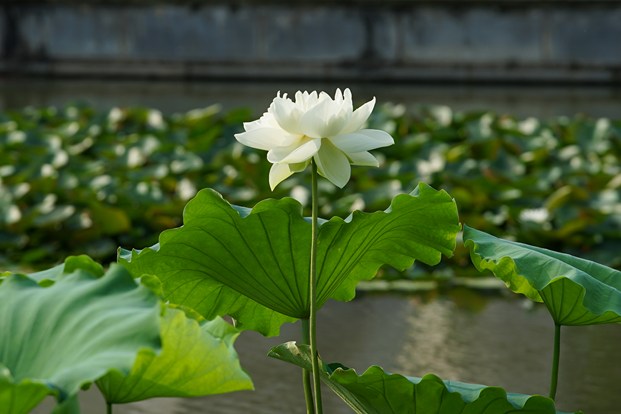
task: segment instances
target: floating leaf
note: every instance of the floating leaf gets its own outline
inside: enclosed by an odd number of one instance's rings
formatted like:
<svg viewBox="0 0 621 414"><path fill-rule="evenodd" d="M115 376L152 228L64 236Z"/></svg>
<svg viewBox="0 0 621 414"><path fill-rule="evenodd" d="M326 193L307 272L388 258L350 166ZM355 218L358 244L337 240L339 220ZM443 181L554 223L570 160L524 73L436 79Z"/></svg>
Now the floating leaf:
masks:
<svg viewBox="0 0 621 414"><path fill-rule="evenodd" d="M358 375L354 370L338 364L329 364L321 368L321 377L334 392L358 414L410 414L423 413L446 414L502 414L517 413L540 414L557 414L553 401L547 397L518 394L507 394L505 390L499 387L490 387L453 381L443 381L432 373L420 378L385 373L381 367L373 366L366 370L362 375ZM278 346L271 350L270 356L307 369L311 368L310 349L307 345L297 346L293 341Z"/></svg>
<svg viewBox="0 0 621 414"><path fill-rule="evenodd" d="M112 369L126 371L130 369L139 350L143 348L159 349L159 328L158 317L160 309L157 297L144 287L138 287L127 271L120 266L115 265L102 277L97 279L83 270L79 270L60 279L48 287L42 287L33 280L21 275L14 275L5 279L0 288L0 408L11 407L2 414L27 413L47 395L53 395L61 402L75 395L83 385L91 383Z"/></svg>
<svg viewBox="0 0 621 414"><path fill-rule="evenodd" d="M271 193L267 179L270 165L255 151L238 147L229 139L252 115L249 110L220 112L216 108L162 116L150 109L127 108L101 112L91 107L71 106L64 108L30 108L0 114L0 253L0 266L16 264L35 269L47 263L58 262L68 254L80 254L90 250L106 231L104 248L98 249L102 259L113 260L119 229L126 225L126 220L112 223L92 210L93 203L124 211L132 226L122 236L124 246L147 246L153 244L152 233L178 226L178 218L191 192L178 189L214 186L233 204L253 205L263 198L294 195L296 199L308 176L293 175L284 186ZM370 128L387 130L399 144L382 149L382 169L353 168L351 181L346 188L321 192L321 208L323 216L348 216L353 206L363 203L367 211L383 210L394 196L425 176L425 183L443 188L457 200L462 220L494 235L499 223L511 238L568 252L602 251L597 261L621 269L617 246L621 239L621 224L618 219L619 201L609 204L604 211L598 203L607 189L619 189L619 138L621 131L619 120L599 120L580 116L538 121L485 112L464 113L446 108L412 108L406 112L402 104L377 106L370 118ZM55 206L73 206L76 211L68 218L45 226L47 212L39 210L42 194L55 194ZM550 218L536 230L532 222L517 220L523 211L544 207L549 207ZM149 161L138 168L127 165L127 154L134 147ZM196 161L194 168L185 161L188 153ZM467 263L459 252L454 264Z"/></svg>
<svg viewBox="0 0 621 414"><path fill-rule="evenodd" d="M311 225L303 216L301 205L293 199L265 200L251 210L230 205L214 190L203 190L185 207L183 227L161 233L159 245L152 248L123 254L121 260L137 277L147 274L156 275L162 282L166 300L196 309L207 318L228 313L244 324L255 316L239 305L254 304L293 318L307 318L309 314L308 289ZM455 237L460 228L455 203L448 194L422 184L411 194L401 194L394 199L389 209L384 212L367 213L355 212L345 220L337 217L321 222L318 238L318 263L317 302L319 307L330 298L349 301L354 297L356 282L374 277L380 266L387 264L400 270L410 267L416 259L428 264L437 264L443 255L451 255L455 245ZM269 315L266 310L261 310L261 315Z"/></svg>
<svg viewBox="0 0 621 414"><path fill-rule="evenodd" d="M479 271L490 270L513 291L524 295L535 301L544 302L557 325L586 325L621 322L621 272L591 261L529 245L497 238L479 230L464 226L464 243L470 250L473 263Z"/></svg>
<svg viewBox="0 0 621 414"><path fill-rule="evenodd" d="M147 350L141 351L132 369L127 375L114 371L96 382L107 402L117 404L159 397L192 397L223 393L253 388L250 378L242 369L232 344L240 332L220 318L200 324L195 320L186 317L184 311L168 308L161 321L162 351L158 356Z"/></svg>
<svg viewBox="0 0 621 414"><path fill-rule="evenodd" d="M100 224L101 234L110 235L120 234L128 231L131 227L131 222L126 212L121 209L112 207L99 203L93 202L90 207L90 213L93 221Z"/></svg>

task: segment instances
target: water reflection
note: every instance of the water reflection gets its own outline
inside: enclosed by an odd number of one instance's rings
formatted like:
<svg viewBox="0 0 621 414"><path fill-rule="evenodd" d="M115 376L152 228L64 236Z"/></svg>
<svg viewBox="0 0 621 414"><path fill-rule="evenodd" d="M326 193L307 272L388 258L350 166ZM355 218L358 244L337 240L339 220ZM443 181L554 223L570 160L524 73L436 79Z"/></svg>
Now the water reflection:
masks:
<svg viewBox="0 0 621 414"><path fill-rule="evenodd" d="M553 332L552 322L545 308L541 306L526 308L524 300L462 290L434 298L420 295L367 294L350 303L330 302L322 310L319 321L320 349L325 360L342 362L361 371L374 363L390 371L419 376L431 371L444 378L502 386L514 392L547 394ZM265 338L253 333L244 333L238 341L238 350L243 364L254 380L256 390L196 399L161 399L115 407L116 414L193 414L207 412L211 414L251 413L264 414L282 413L303 414L303 397L300 385L300 372L296 367L265 357L269 348L282 342L298 338L299 325L284 325L281 338ZM621 382L621 355L618 351L621 338L621 325L564 328L558 398L560 410L581 409L588 414L616 414L621 403L618 386ZM92 390L82 396L83 411L87 413L104 413L102 399ZM325 412L332 414L351 413L350 409L325 389ZM35 412L42 414L49 412L49 405Z"/></svg>
<svg viewBox="0 0 621 414"><path fill-rule="evenodd" d="M453 301L441 299L433 303L420 308L408 318L408 322L411 334L409 340L403 344L403 354L421 355L419 358L401 359L400 367L405 372L423 373L433 372L444 378L458 379L469 382L498 385L514 392L533 393L546 393L548 388L548 363L551 353L553 331L550 318L542 307L532 311L526 311L520 301L492 299L480 313L458 308Z"/></svg>

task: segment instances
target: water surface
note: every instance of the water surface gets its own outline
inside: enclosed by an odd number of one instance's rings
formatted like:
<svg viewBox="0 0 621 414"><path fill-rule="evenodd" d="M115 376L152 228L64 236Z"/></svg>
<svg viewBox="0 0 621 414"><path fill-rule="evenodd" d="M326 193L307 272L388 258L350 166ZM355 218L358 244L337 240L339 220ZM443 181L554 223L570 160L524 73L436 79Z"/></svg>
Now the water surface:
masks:
<svg viewBox="0 0 621 414"><path fill-rule="evenodd" d="M218 103L225 109L249 106L257 115L266 110L277 91L292 93L298 90L324 90L332 93L337 88L351 87L356 104L376 96L378 104L389 102L404 104L408 109L421 105L447 105L456 110L492 110L498 113L524 117L532 116L546 118L581 113L596 117L621 118L621 88L606 86L565 86L461 84L373 83L335 82L302 82L183 81L67 79L16 78L0 79L0 110L14 110L29 106L63 106L71 103L82 102L103 109L119 106L145 106L159 109L166 113L181 112Z"/></svg>
<svg viewBox="0 0 621 414"><path fill-rule="evenodd" d="M329 302L319 314L319 347L326 362L340 362L363 372L369 365L377 364L392 372L418 376L431 372L448 379L502 386L510 391L531 394L547 394L553 335L553 324L544 306L527 306L528 302L513 296L490 295L463 289L436 297L432 295L366 294L350 303ZM281 338L265 338L253 332L243 333L238 340L237 347L243 365L253 378L256 390L194 399L159 399L115 407L116 414L240 414L305 413L299 369L285 363L267 358L266 354L271 347L283 342L298 339L299 325L284 325ZM582 409L586 414L617 414L621 405L621 352L621 324L584 327L563 327L561 370L557 397L559 409L568 410ZM92 390L82 396L82 411L89 414L105 413L104 404L100 396ZM343 414L353 412L325 388L325 414ZM47 413L46 408L36 412Z"/></svg>

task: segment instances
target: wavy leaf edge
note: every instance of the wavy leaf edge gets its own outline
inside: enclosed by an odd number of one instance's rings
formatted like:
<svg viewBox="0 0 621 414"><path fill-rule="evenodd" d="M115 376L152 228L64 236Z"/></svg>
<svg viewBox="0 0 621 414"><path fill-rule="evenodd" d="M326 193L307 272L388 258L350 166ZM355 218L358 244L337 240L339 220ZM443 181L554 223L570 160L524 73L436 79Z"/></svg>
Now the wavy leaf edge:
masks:
<svg viewBox="0 0 621 414"><path fill-rule="evenodd" d="M553 300L545 300L551 293L556 285L565 285L578 292L577 302L595 316L589 319L596 323L612 323L621 322L621 289L605 282L594 276L585 269L592 268L596 271L608 272L607 278L611 275L621 277L621 272L598 263L567 254L518 242L502 239L468 226L464 224L464 244L470 251L471 259L478 271L489 270L498 278L502 280L509 289L516 293L521 294L536 302L545 303L558 325L581 325L590 324L577 322L568 315L556 315L553 308L557 305ZM489 238L499 245L506 245L525 250L540 257L544 257L571 269L567 274L560 273L536 284L526 275L521 274L514 258L509 255L498 254L499 258L488 258L480 253L481 245L474 240L475 236ZM610 296L608 301L590 299L587 295L589 289L587 284L592 284L596 291L606 291Z"/></svg>
<svg viewBox="0 0 621 414"><path fill-rule="evenodd" d="M344 386L347 382L354 382L378 375L382 376L384 386L390 381L406 381L414 385L434 383L444 388L448 393L453 395L457 394L466 404L473 403L484 394L494 393L497 398L504 399L517 410L529 410L534 407L536 413L547 414L570 414L556 410L554 401L541 395L530 395L514 393L509 393L502 387L466 383L458 381L444 380L434 374L427 374L422 377L412 377L399 374L387 373L382 367L375 365L368 367L362 374L358 374L356 370L345 366L339 363L326 364L320 361L322 368L321 372L322 380L353 409L360 413L365 413L364 404L354 397L354 401L347 401L338 385ZM310 347L306 345L298 345L293 341L273 347L268 356L294 364L303 368L310 368ZM468 391L466 396L458 389L464 389ZM581 414L580 410L572 414Z"/></svg>

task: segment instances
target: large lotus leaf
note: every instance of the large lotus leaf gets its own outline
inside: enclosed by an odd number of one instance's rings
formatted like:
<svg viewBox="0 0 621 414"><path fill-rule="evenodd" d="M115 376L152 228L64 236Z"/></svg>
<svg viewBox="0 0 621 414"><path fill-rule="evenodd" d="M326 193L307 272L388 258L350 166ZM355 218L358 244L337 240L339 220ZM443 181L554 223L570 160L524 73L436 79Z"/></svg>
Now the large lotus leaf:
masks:
<svg viewBox="0 0 621 414"><path fill-rule="evenodd" d="M200 324L196 320L188 318L182 310L168 308L161 321L162 350L159 356L147 350L141 352L129 374L113 371L96 382L108 403L125 403L159 397L190 397L210 395L254 388L248 375L242 370L233 343L240 332L220 318Z"/></svg>
<svg viewBox="0 0 621 414"><path fill-rule="evenodd" d="M48 285L59 279L62 275L70 274L79 269L87 272L94 276L99 277L104 276L104 270L103 266L86 255L81 255L77 256L70 256L66 258L64 263L58 265L52 268L26 275L31 279L32 279L43 285Z"/></svg>
<svg viewBox="0 0 621 414"><path fill-rule="evenodd" d="M121 259L137 278L145 274L155 275L161 280L167 300L194 308L207 318L228 313L244 324L256 325L246 307L250 302L256 311L258 305L293 318L307 318L309 314L308 290L311 232L311 223L302 214L302 205L292 199L260 201L252 210L232 206L213 190L203 190L185 206L183 227L162 232L158 246L122 255ZM460 228L455 203L447 193L422 184L412 193L396 196L389 209L383 212L367 213L355 212L345 220L335 217L328 221L322 220L318 238L318 263L317 302L320 307L327 299L350 300L354 294L357 281L373 278L380 266L386 264L401 270L410 267L416 259L428 264L438 264L442 254L451 255L455 246L456 235ZM266 310L256 315L269 315Z"/></svg>
<svg viewBox="0 0 621 414"><path fill-rule="evenodd" d="M9 276L0 287L0 408L8 407L2 414L27 413L47 395L54 395L61 402L76 394L83 385L93 382L112 369L128 371L132 366L139 350L145 348L159 349L159 320L160 306L157 298L149 289L137 286L130 274L120 266L113 266L104 276L98 279L83 270L65 276L49 287L42 287L33 280L21 275Z"/></svg>
<svg viewBox="0 0 621 414"><path fill-rule="evenodd" d="M83 270L97 277L103 276L104 272L103 266L86 255L80 255L78 256L70 256L65 259L65 262L48 269L32 273L26 274L27 277L38 282L39 284L46 286L51 284L63 275L70 274L79 269ZM0 284L4 278L19 273L7 272L0 273Z"/></svg>
<svg viewBox="0 0 621 414"><path fill-rule="evenodd" d="M158 285L162 298L172 303L194 310L206 319L213 319L221 315L228 314L238 321L237 327L241 329L250 329L255 330L267 336L274 336L279 334L280 326L284 323L296 320L276 312L246 297L240 295L232 289L212 279L203 277L201 273L195 270L180 269L176 271L170 265L159 253L159 244L143 250L120 250L119 261L130 270L134 276L149 280L149 284Z"/></svg>
<svg viewBox="0 0 621 414"><path fill-rule="evenodd" d="M421 182L411 194L402 194L395 197L387 210L371 213L355 212L344 220L336 217L321 225L319 232L318 249L318 303L322 304L329 298L346 301L353 299L358 281L374 278L380 266L387 264L401 271L412 266L415 260L431 265L439 264L442 255L451 257L456 246L456 236L461 229L456 204L452 197L444 191L438 191Z"/></svg>
<svg viewBox="0 0 621 414"><path fill-rule="evenodd" d="M535 301L544 302L557 325L586 325L621 322L621 272L597 263L565 254L521 243L501 239L464 225L464 242L471 252L472 261L479 271L490 270L514 292L523 294Z"/></svg>
<svg viewBox="0 0 621 414"><path fill-rule="evenodd" d="M432 374L419 378L386 373L379 366L372 366L360 376L353 370L338 364L322 365L321 375L326 384L358 414L429 414L500 414L517 413L540 414L557 414L553 401L547 397L518 394L507 394L505 390L499 387L490 387L453 381L444 381ZM276 347L270 352L270 356L299 366L309 370L311 366L309 345L297 346L293 341Z"/></svg>

